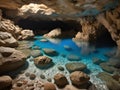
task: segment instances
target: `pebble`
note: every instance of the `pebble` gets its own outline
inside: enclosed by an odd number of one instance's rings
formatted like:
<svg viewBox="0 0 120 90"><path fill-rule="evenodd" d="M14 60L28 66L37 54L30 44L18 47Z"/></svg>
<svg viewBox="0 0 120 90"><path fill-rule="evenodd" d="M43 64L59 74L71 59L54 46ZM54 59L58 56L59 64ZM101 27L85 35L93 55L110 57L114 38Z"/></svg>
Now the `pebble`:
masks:
<svg viewBox="0 0 120 90"><path fill-rule="evenodd" d="M29 77L30 75L29 71L28 73L27 71L25 74L26 77Z"/></svg>
<svg viewBox="0 0 120 90"><path fill-rule="evenodd" d="M40 77L41 79L45 79L45 75L41 74Z"/></svg>
<svg viewBox="0 0 120 90"><path fill-rule="evenodd" d="M33 80L37 77L36 76L33 72L31 75L30 73L30 79Z"/></svg>
<svg viewBox="0 0 120 90"><path fill-rule="evenodd" d="M58 66L58 68L60 71L64 71L64 68L62 66Z"/></svg>

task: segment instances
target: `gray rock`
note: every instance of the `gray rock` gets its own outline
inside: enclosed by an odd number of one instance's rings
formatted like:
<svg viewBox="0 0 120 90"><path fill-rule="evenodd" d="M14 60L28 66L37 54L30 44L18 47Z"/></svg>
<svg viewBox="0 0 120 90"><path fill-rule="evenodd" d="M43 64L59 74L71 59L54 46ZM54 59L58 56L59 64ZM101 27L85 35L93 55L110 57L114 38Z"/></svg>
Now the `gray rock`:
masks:
<svg viewBox="0 0 120 90"><path fill-rule="evenodd" d="M31 52L31 56L35 57L42 56L43 55L41 51L39 50L32 50Z"/></svg>
<svg viewBox="0 0 120 90"><path fill-rule="evenodd" d="M64 67L60 66L58 66L58 68L60 71L64 71Z"/></svg>
<svg viewBox="0 0 120 90"><path fill-rule="evenodd" d="M105 82L105 83L109 89L110 90L120 90L120 83L114 79L112 77L110 74L103 72L100 73L96 76L98 77Z"/></svg>
<svg viewBox="0 0 120 90"><path fill-rule="evenodd" d="M87 68L87 66L85 64L81 63L73 62L75 63L68 63L65 65L67 70L70 72L77 71L81 71Z"/></svg>
<svg viewBox="0 0 120 90"><path fill-rule="evenodd" d="M59 53L55 50L50 48L44 48L43 50L46 55L53 56L57 56L58 54Z"/></svg>
<svg viewBox="0 0 120 90"><path fill-rule="evenodd" d="M79 61L80 59L80 57L76 55L72 54L71 54L67 56L67 59L71 61Z"/></svg>

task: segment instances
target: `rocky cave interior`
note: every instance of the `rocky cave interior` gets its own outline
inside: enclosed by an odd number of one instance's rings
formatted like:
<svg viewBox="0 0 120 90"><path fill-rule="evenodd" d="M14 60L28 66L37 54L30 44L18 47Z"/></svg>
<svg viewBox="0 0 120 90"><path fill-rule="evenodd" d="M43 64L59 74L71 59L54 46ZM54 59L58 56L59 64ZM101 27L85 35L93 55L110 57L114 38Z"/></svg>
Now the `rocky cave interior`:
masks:
<svg viewBox="0 0 120 90"><path fill-rule="evenodd" d="M63 33L62 38L70 38L74 37L77 33L78 31L82 32L82 26L81 26L79 21L73 20L64 21L62 20L36 20L32 19L32 20L29 18L25 19L21 19L17 20L17 23L15 20L15 24L24 29L28 29L33 30L34 34L37 35L45 35L43 34L47 33L56 28L60 28L61 29ZM116 42L112 39L110 34L106 28L102 25L101 26L99 29L101 33L99 37L98 35L96 42L91 42L91 44L96 44L97 47L108 46L108 47L111 46L116 46Z"/></svg>

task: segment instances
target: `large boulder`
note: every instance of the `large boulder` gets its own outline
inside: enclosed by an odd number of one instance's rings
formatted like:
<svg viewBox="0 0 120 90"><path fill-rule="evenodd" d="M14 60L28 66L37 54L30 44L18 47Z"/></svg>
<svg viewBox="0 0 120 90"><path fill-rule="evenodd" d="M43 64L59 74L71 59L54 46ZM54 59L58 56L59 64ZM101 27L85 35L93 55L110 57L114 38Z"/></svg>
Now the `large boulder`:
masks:
<svg viewBox="0 0 120 90"><path fill-rule="evenodd" d="M22 30L21 32L21 36L19 36L19 39L23 40L28 39L32 39L34 36L34 34L32 30Z"/></svg>
<svg viewBox="0 0 120 90"><path fill-rule="evenodd" d="M88 75L83 72L79 71L76 71L70 74L70 79L73 85L78 86L88 83L88 82L90 78Z"/></svg>
<svg viewBox="0 0 120 90"><path fill-rule="evenodd" d="M110 74L103 72L102 72L97 75L101 80L105 82L105 83L109 89L110 90L120 90L120 83L114 79L112 77Z"/></svg>
<svg viewBox="0 0 120 90"><path fill-rule="evenodd" d="M52 59L46 56L38 56L40 57L36 57L34 60L35 65L40 66L47 66L51 64L52 63Z"/></svg>
<svg viewBox="0 0 120 90"><path fill-rule="evenodd" d="M1 75L2 73L11 71L17 69L23 65L25 64L26 56L21 52L12 48L4 47L0 47L0 56L1 54L0 63L0 71Z"/></svg>
<svg viewBox="0 0 120 90"><path fill-rule="evenodd" d="M46 55L53 56L57 56L58 54L59 53L55 50L50 48L43 48L43 50Z"/></svg>
<svg viewBox="0 0 120 90"><path fill-rule="evenodd" d="M18 42L17 41L10 33L6 32L0 32L0 46L5 46L14 47L18 46Z"/></svg>
<svg viewBox="0 0 120 90"><path fill-rule="evenodd" d="M54 29L48 33L44 35L44 37L53 38L60 37L61 33L61 29L59 28L55 28L57 29Z"/></svg>
<svg viewBox="0 0 120 90"><path fill-rule="evenodd" d="M12 85L12 78L10 76L0 76L0 90L6 90L5 88L9 87L10 86ZM8 89L7 90L8 90Z"/></svg>
<svg viewBox="0 0 120 90"><path fill-rule="evenodd" d="M21 30L23 30L19 27L14 25L14 23L10 20L5 19L1 21L0 26L0 31L11 33L14 38L18 39L19 35L21 34Z"/></svg>
<svg viewBox="0 0 120 90"><path fill-rule="evenodd" d="M68 83L68 80L67 79L63 74L57 73L54 77L55 84L60 88L64 88Z"/></svg>
<svg viewBox="0 0 120 90"><path fill-rule="evenodd" d="M84 64L79 62L77 63L78 62L74 62L72 63L68 63L65 65L66 69L70 72L77 71L82 71L86 69L88 67Z"/></svg>
<svg viewBox="0 0 120 90"><path fill-rule="evenodd" d="M48 83L44 83L44 90L56 90L56 88L54 84L52 83L46 82Z"/></svg>

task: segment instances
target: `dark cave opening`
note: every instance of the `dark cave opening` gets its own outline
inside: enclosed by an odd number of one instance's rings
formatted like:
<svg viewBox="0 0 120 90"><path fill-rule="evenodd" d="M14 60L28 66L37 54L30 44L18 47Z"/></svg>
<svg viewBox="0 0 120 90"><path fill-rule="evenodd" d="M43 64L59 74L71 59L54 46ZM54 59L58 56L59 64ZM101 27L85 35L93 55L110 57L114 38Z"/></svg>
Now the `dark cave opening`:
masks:
<svg viewBox="0 0 120 90"><path fill-rule="evenodd" d="M100 26L98 30L99 32L98 31L99 34L97 38L96 45L98 47L104 47L102 46L106 47L110 47L117 46L115 40L114 42L110 34L106 28L102 25L101 24L101 28Z"/></svg>
<svg viewBox="0 0 120 90"><path fill-rule="evenodd" d="M47 20L42 20L36 21L28 19L22 19L18 21L17 20L16 24L24 29L30 29L34 31L35 35L42 35L49 32L50 31L56 28L60 28L62 31L62 32L66 33L66 36L68 31L71 32L69 31L74 31L73 34L75 34L81 29L81 25L79 24L80 23L73 20L65 21L55 20L57 21Z"/></svg>
<svg viewBox="0 0 120 90"><path fill-rule="evenodd" d="M34 30L32 31L36 34L34 35L42 35L47 33L52 30L56 28L61 28L62 32L63 35L61 35L66 37L64 38L68 37L66 38L71 38L75 37L76 34L79 30L80 32L82 28L80 24L78 24L80 23L74 20L65 21L55 20L57 21L48 20L42 20L36 21L28 19L21 19L15 23L17 25L23 28L24 29L29 29ZM101 33L97 36L97 40L96 43L95 43L97 47L101 47L105 46L107 47L116 46L116 44L112 39L110 34L107 29L103 26L102 26L98 29L101 31L97 33Z"/></svg>

